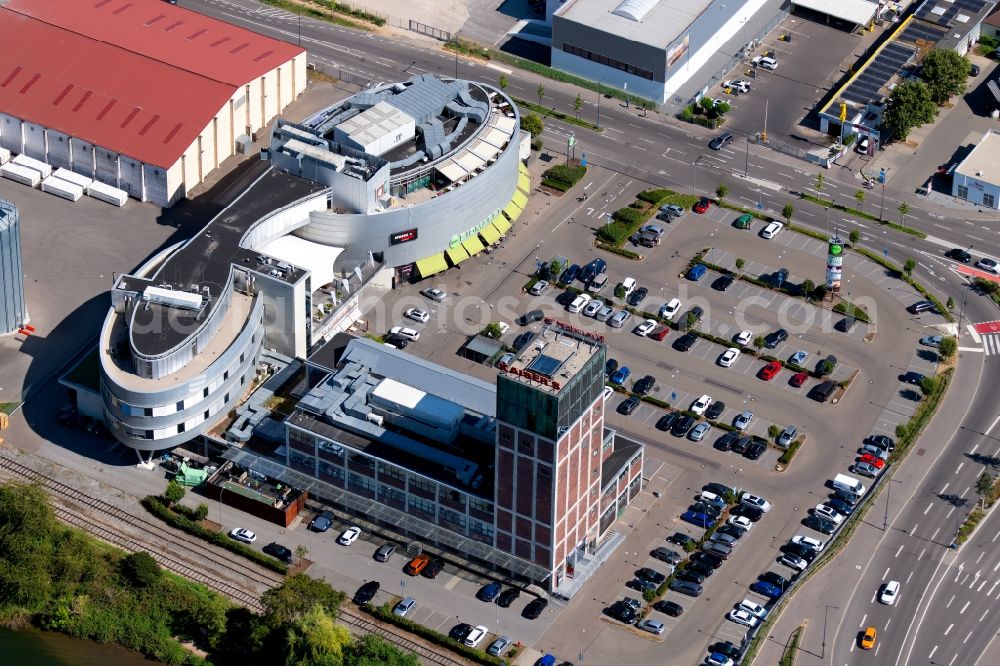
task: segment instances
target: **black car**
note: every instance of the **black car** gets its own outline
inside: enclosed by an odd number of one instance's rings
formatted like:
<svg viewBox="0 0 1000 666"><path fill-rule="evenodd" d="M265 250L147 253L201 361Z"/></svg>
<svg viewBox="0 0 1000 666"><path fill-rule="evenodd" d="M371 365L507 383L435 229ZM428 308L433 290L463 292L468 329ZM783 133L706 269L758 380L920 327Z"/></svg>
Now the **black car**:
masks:
<svg viewBox="0 0 1000 666"><path fill-rule="evenodd" d="M321 533L326 531L331 527L334 516L330 511L325 511L315 517L314 517L309 526L312 531Z"/></svg>
<svg viewBox="0 0 1000 666"><path fill-rule="evenodd" d="M756 507L740 504L732 508L730 512L733 515L743 516L754 522L759 521L763 515L763 511Z"/></svg>
<svg viewBox="0 0 1000 666"><path fill-rule="evenodd" d="M656 383L656 379L651 375L647 375L634 383L633 388L633 393L641 396L643 395L647 395Z"/></svg>
<svg viewBox="0 0 1000 666"><path fill-rule="evenodd" d="M739 647L728 641L723 642L717 642L709 647L709 651L723 654L733 660L738 660L742 653Z"/></svg>
<svg viewBox="0 0 1000 666"><path fill-rule="evenodd" d="M767 446L765 443L758 441L752 441L747 447L743 454L747 459L756 460L767 450Z"/></svg>
<svg viewBox="0 0 1000 666"><path fill-rule="evenodd" d="M782 552L790 554L801 558L810 563L814 560L817 554L813 549L803 545L795 543L787 543L781 547Z"/></svg>
<svg viewBox="0 0 1000 666"><path fill-rule="evenodd" d="M627 303L632 306L638 306L641 302L648 294L648 289L644 287L640 287L632 292L628 297Z"/></svg>
<svg viewBox="0 0 1000 666"><path fill-rule="evenodd" d="M722 292L726 291L734 284L735 280L734 276L731 274L724 274L715 280L712 284L712 288Z"/></svg>
<svg viewBox="0 0 1000 666"><path fill-rule="evenodd" d="M688 596L697 597L701 595L703 591L701 585L687 580L673 579L669 585L669 589Z"/></svg>
<svg viewBox="0 0 1000 666"><path fill-rule="evenodd" d="M604 272L606 268L606 262L602 259L594 259L583 267L578 276L578 279L585 284L588 283L598 275Z"/></svg>
<svg viewBox="0 0 1000 666"><path fill-rule="evenodd" d="M747 436L740 436L730 445L730 450L741 455L746 452L752 441L751 437Z"/></svg>
<svg viewBox="0 0 1000 666"><path fill-rule="evenodd" d="M923 374L912 371L907 371L899 377L900 381L910 384L919 386L925 378Z"/></svg>
<svg viewBox="0 0 1000 666"><path fill-rule="evenodd" d="M692 333L687 333L675 340L673 347L677 350L683 352L689 351L693 346L697 340L697 336Z"/></svg>
<svg viewBox="0 0 1000 666"><path fill-rule="evenodd" d="M288 548L275 542L272 542L263 547L263 552L272 556L286 563L292 564L293 560L293 552Z"/></svg>
<svg viewBox="0 0 1000 666"><path fill-rule="evenodd" d="M658 547L650 552L650 556L654 557L654 558L669 564L675 564L679 562L683 559L683 556L676 552L665 547Z"/></svg>
<svg viewBox="0 0 1000 666"><path fill-rule="evenodd" d="M854 505L840 499L835 499L827 500L826 504L842 515L847 516L852 515Z"/></svg>
<svg viewBox="0 0 1000 666"><path fill-rule="evenodd" d="M694 561L695 562L690 562L686 570L694 573L705 578L709 577L714 573L715 569L710 565L704 562Z"/></svg>
<svg viewBox="0 0 1000 666"><path fill-rule="evenodd" d="M831 521L816 515L810 515L803 519L802 524L807 527L815 530L825 535L832 535L835 529L835 524Z"/></svg>
<svg viewBox="0 0 1000 666"><path fill-rule="evenodd" d="M858 496L849 491L837 489L830 495L831 499L841 502L848 506L852 507L858 502Z"/></svg>
<svg viewBox="0 0 1000 666"><path fill-rule="evenodd" d="M694 571L690 568L686 568L679 573L675 575L674 580L677 581L683 581L695 583L701 585L705 581L705 576Z"/></svg>
<svg viewBox="0 0 1000 666"><path fill-rule="evenodd" d="M886 435L877 435L871 437L869 440L871 444L889 452L893 451L895 447L894 440Z"/></svg>
<svg viewBox="0 0 1000 666"><path fill-rule="evenodd" d="M837 383L831 380L827 380L817 384L808 392L807 397L821 403L826 402L836 391L838 387Z"/></svg>
<svg viewBox="0 0 1000 666"><path fill-rule="evenodd" d="M722 497L735 492L734 489L717 482L709 482L702 487L703 490L710 492Z"/></svg>
<svg viewBox="0 0 1000 666"><path fill-rule="evenodd" d="M581 270L581 266L574 264L565 269L559 277L558 282L565 284L571 284L577 277Z"/></svg>
<svg viewBox="0 0 1000 666"><path fill-rule="evenodd" d="M526 331L517 336L514 340L512 345L515 350L520 350L527 346L535 335L532 331Z"/></svg>
<svg viewBox="0 0 1000 666"><path fill-rule="evenodd" d="M655 425L657 429L664 432L669 431L681 416L680 412L673 412L662 415L658 420Z"/></svg>
<svg viewBox="0 0 1000 666"><path fill-rule="evenodd" d="M778 271L771 275L770 284L773 288L778 289L782 288L789 275L789 272L787 268L780 268Z"/></svg>
<svg viewBox="0 0 1000 666"><path fill-rule="evenodd" d="M523 326L544 319L544 312L540 310L532 310L520 316L516 321L517 324Z"/></svg>
<svg viewBox="0 0 1000 666"><path fill-rule="evenodd" d="M636 577L626 583L626 587L637 591L641 593L644 593L648 590L655 592L657 586L652 582Z"/></svg>
<svg viewBox="0 0 1000 666"><path fill-rule="evenodd" d="M408 339L398 335L389 334L384 337L384 342L393 346L399 349L404 349L411 341Z"/></svg>
<svg viewBox="0 0 1000 666"><path fill-rule="evenodd" d="M459 642L464 642L465 638L472 632L473 628L472 626L466 623L460 623L452 628L449 633L449 637Z"/></svg>
<svg viewBox="0 0 1000 666"><path fill-rule="evenodd" d="M709 147L713 150L720 150L727 145L734 141L734 136L729 132L725 132L709 142Z"/></svg>
<svg viewBox="0 0 1000 666"><path fill-rule="evenodd" d="M968 263L972 260L972 255L964 249L960 248L955 248L947 251L944 255L947 257L963 263Z"/></svg>
<svg viewBox="0 0 1000 666"><path fill-rule="evenodd" d="M676 532L665 540L668 542L675 544L683 548L688 543L695 545L697 540L682 532Z"/></svg>
<svg viewBox="0 0 1000 666"><path fill-rule="evenodd" d="M496 602L498 606L505 608L509 607L520 595L520 590L513 587L509 587L498 596Z"/></svg>
<svg viewBox="0 0 1000 666"><path fill-rule="evenodd" d="M699 513L703 513L709 516L709 518L714 520L718 519L721 514L721 509L711 504L699 501L694 503L688 507L688 510Z"/></svg>
<svg viewBox="0 0 1000 666"><path fill-rule="evenodd" d="M929 311L934 311L936 309L933 303L927 300L921 300L907 307L906 309L909 313L914 315Z"/></svg>
<svg viewBox="0 0 1000 666"><path fill-rule="evenodd" d="M709 407L705 414L706 419L711 420L715 420L719 418L726 409L725 403L721 401L714 401Z"/></svg>
<svg viewBox="0 0 1000 666"><path fill-rule="evenodd" d="M744 529L732 524L727 524L719 527L716 531L716 533L729 535L736 539L740 539L747 532Z"/></svg>
<svg viewBox="0 0 1000 666"><path fill-rule="evenodd" d="M681 437L685 436L695 423L694 417L684 414L675 422L671 429L671 434L676 437Z"/></svg>
<svg viewBox="0 0 1000 666"><path fill-rule="evenodd" d="M788 583L782 576L776 573L768 571L758 576L758 580L769 583L783 590L787 587Z"/></svg>
<svg viewBox="0 0 1000 666"><path fill-rule="evenodd" d="M432 559L426 566L421 573L422 576L429 579L434 579L443 569L444 565L442 561L437 559Z"/></svg>
<svg viewBox="0 0 1000 666"><path fill-rule="evenodd" d="M636 396L631 396L620 403L617 408L617 412L624 415L631 415L638 406L640 402L640 398Z"/></svg>
<svg viewBox="0 0 1000 666"><path fill-rule="evenodd" d="M679 617L683 612L683 607L673 601L661 600L654 604L653 608L658 611L672 617Z"/></svg>
<svg viewBox="0 0 1000 666"><path fill-rule="evenodd" d="M714 554L703 551L699 551L692 554L690 559L699 562L701 562L710 566L714 569L718 569L724 561L722 558Z"/></svg>
<svg viewBox="0 0 1000 666"><path fill-rule="evenodd" d="M502 591L502 585L498 582L493 581L482 586L475 596L482 601L489 602L493 602Z"/></svg>
<svg viewBox="0 0 1000 666"><path fill-rule="evenodd" d="M788 334L786 330L782 328L768 334L764 339L765 347L769 349L773 349L788 338Z"/></svg>
<svg viewBox="0 0 1000 666"><path fill-rule="evenodd" d="M633 624L638 618L636 611L620 601L618 601L609 608L607 612L613 618L626 624Z"/></svg>
<svg viewBox="0 0 1000 666"><path fill-rule="evenodd" d="M617 371L619 367L619 362L613 358L609 358L606 362L605 370L605 374L609 377Z"/></svg>
<svg viewBox="0 0 1000 666"><path fill-rule="evenodd" d="M694 327L702 319L704 312L700 306L694 306L681 317L678 323L678 330L687 331Z"/></svg>
<svg viewBox="0 0 1000 666"><path fill-rule="evenodd" d="M532 620L537 619L547 606L548 602L545 598L536 598L526 605L521 614L524 618Z"/></svg>
<svg viewBox="0 0 1000 666"><path fill-rule="evenodd" d="M732 447L740 438L739 434L737 432L727 431L721 437L717 439L714 445L714 448L721 451L729 451Z"/></svg>
<svg viewBox="0 0 1000 666"><path fill-rule="evenodd" d="M648 567L643 567L635 572L635 576L642 579L658 585L662 583L666 580L666 576L662 573Z"/></svg>
<svg viewBox="0 0 1000 666"><path fill-rule="evenodd" d="M380 589L380 585L378 581L370 581L363 584L356 592L353 599L354 602L359 605L370 602Z"/></svg>

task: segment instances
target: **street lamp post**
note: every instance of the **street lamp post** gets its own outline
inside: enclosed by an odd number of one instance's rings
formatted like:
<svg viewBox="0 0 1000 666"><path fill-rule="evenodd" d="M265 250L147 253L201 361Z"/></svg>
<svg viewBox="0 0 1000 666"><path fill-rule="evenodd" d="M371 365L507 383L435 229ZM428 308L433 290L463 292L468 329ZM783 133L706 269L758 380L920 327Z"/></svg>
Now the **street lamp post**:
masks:
<svg viewBox="0 0 1000 666"><path fill-rule="evenodd" d="M298 14L298 46L301 47L301 14Z"/></svg>
<svg viewBox="0 0 1000 666"><path fill-rule="evenodd" d="M839 611L839 607L835 606L828 605L825 606L824 621L823 637L821 653L821 659L825 659L825 649L827 630L828 617L828 613L831 608Z"/></svg>
<svg viewBox="0 0 1000 666"><path fill-rule="evenodd" d="M597 103L597 120L596 125L599 130L601 126L600 105L600 100L602 95L602 91L604 78L602 78L599 83Z"/></svg>
<svg viewBox="0 0 1000 666"><path fill-rule="evenodd" d="M749 178L748 177L749 151L750 141L749 137L747 137L746 142L746 147L745 170L745 175L744 173L745 178Z"/></svg>
<svg viewBox="0 0 1000 666"><path fill-rule="evenodd" d="M220 516L219 521L220 528L222 528L224 524L223 521L223 505L222 498L225 488L224 482L220 485L219 504L219 512Z"/></svg>

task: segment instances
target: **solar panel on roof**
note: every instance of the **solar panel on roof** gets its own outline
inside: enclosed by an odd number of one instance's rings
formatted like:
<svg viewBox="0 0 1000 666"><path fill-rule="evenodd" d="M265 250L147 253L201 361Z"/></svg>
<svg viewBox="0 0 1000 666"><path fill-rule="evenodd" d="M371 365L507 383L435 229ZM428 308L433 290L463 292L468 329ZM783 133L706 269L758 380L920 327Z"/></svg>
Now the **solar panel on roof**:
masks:
<svg viewBox="0 0 1000 666"><path fill-rule="evenodd" d="M881 97L880 91L901 69L911 58L916 51L911 47L896 43L890 43L880 52L842 94L843 98L849 101L865 103L877 100Z"/></svg>
<svg viewBox="0 0 1000 666"><path fill-rule="evenodd" d="M548 377L554 376L564 361L544 354L539 354L539 356L529 365L527 369L538 374Z"/></svg>

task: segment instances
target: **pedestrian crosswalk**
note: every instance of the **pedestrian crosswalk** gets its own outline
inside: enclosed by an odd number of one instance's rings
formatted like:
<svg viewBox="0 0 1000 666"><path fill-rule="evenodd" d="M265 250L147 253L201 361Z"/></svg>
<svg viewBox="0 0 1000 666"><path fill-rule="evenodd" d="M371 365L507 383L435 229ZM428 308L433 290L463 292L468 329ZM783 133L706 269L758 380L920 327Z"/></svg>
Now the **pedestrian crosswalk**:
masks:
<svg viewBox="0 0 1000 666"><path fill-rule="evenodd" d="M982 336L983 345L983 349L986 355L1000 355L1000 334L990 334Z"/></svg>

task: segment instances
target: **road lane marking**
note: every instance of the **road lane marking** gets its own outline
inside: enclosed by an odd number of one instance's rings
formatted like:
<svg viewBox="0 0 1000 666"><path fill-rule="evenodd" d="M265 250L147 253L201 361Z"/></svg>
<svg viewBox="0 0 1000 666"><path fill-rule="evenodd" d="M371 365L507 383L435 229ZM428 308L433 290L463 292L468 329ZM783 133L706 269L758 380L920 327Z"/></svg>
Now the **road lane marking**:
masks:
<svg viewBox="0 0 1000 666"><path fill-rule="evenodd" d="M959 612L961 613L959 614L964 614L965 610L967 609L971 602L970 601L966 601L962 608Z"/></svg>
<svg viewBox="0 0 1000 666"><path fill-rule="evenodd" d="M914 573L912 570L908 575L906 579L905 583L909 583Z"/></svg>
<svg viewBox="0 0 1000 666"><path fill-rule="evenodd" d="M957 658L957 653L956 653L949 662L948 666L952 666Z"/></svg>
<svg viewBox="0 0 1000 666"><path fill-rule="evenodd" d="M953 594L946 605L946 608L949 608L951 604L954 600L955 599L955 595Z"/></svg>
<svg viewBox="0 0 1000 666"><path fill-rule="evenodd" d="M958 466L955 471L956 475L961 470L964 465L964 462L961 462Z"/></svg>
<svg viewBox="0 0 1000 666"><path fill-rule="evenodd" d="M867 617L867 612L863 617L859 626L859 628L862 628L866 626L865 624Z"/></svg>
<svg viewBox="0 0 1000 666"><path fill-rule="evenodd" d="M923 513L923 515L927 515L927 514L933 506L933 502L930 502L927 507Z"/></svg>
<svg viewBox="0 0 1000 666"><path fill-rule="evenodd" d="M965 644L973 634L973 631L970 631L966 637L963 641L963 644Z"/></svg>
<svg viewBox="0 0 1000 666"><path fill-rule="evenodd" d="M987 593L987 596L991 596L998 585L1000 585L1000 581L996 582L994 582L990 589Z"/></svg>
<svg viewBox="0 0 1000 666"><path fill-rule="evenodd" d="M926 549L922 549L919 555L918 556L917 561L921 561L920 560L926 551ZM912 576L912 571L911 574Z"/></svg>
<svg viewBox="0 0 1000 666"><path fill-rule="evenodd" d="M896 553L895 556L897 559L900 554L903 548L903 544L900 544L899 548Z"/></svg>
<svg viewBox="0 0 1000 666"><path fill-rule="evenodd" d="M954 626L953 622L952 624L949 624L949 625L946 630L945 630L943 635L946 636L950 633L951 630Z"/></svg>
<svg viewBox="0 0 1000 666"><path fill-rule="evenodd" d="M979 444L978 442L969 452L970 454L974 454L978 448Z"/></svg>
<svg viewBox="0 0 1000 666"><path fill-rule="evenodd" d="M976 591L979 592L981 592L984 586L990 581L984 580L983 581L977 589Z"/></svg>
<svg viewBox="0 0 1000 666"><path fill-rule="evenodd" d="M996 542L999 537L1000 539L1000 531L997 532L997 533L991 541L991 543ZM997 568L1000 568L1000 563L998 563L996 568L994 568L994 572Z"/></svg>
<svg viewBox="0 0 1000 666"><path fill-rule="evenodd" d="M979 555L976 560L977 565L985 554L985 551L981 551Z"/></svg>
<svg viewBox="0 0 1000 666"><path fill-rule="evenodd" d="M990 612L987 608L979 619L980 624L988 614Z"/></svg>
<svg viewBox="0 0 1000 666"><path fill-rule="evenodd" d="M883 582L887 577L890 571L890 568L887 568L882 578Z"/></svg>
<svg viewBox="0 0 1000 666"><path fill-rule="evenodd" d="M950 483L946 483L939 492L939 494L943 495L948 487L949 487Z"/></svg>
<svg viewBox="0 0 1000 666"><path fill-rule="evenodd" d="M932 649L928 656L929 660L933 658L933 656L938 648L937 644Z"/></svg>
<svg viewBox="0 0 1000 666"><path fill-rule="evenodd" d="M937 528L933 534L931 538L931 541L934 541L936 538L940 530L940 528Z"/></svg>
<svg viewBox="0 0 1000 666"><path fill-rule="evenodd" d="M946 516L946 518L950 518L951 515L955 509L955 508L953 505L952 507L949 511Z"/></svg>
<svg viewBox="0 0 1000 666"><path fill-rule="evenodd" d="M915 535L919 523L916 523L913 527L910 532L911 535Z"/></svg>
<svg viewBox="0 0 1000 666"><path fill-rule="evenodd" d="M993 429L1000 421L1000 416L998 416L991 425L986 431L985 433L986 435L990 435L990 434Z"/></svg>

